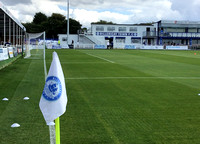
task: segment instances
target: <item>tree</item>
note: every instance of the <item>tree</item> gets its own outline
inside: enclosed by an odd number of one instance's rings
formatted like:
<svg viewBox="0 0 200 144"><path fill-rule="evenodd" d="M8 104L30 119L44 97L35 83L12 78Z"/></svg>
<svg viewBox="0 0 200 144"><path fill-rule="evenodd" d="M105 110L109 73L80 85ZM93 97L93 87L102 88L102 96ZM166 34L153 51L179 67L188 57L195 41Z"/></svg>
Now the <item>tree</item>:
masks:
<svg viewBox="0 0 200 144"><path fill-rule="evenodd" d="M33 21L34 24L41 24L47 20L47 16L44 14L40 12L39 12L35 14Z"/></svg>
<svg viewBox="0 0 200 144"><path fill-rule="evenodd" d="M83 33L84 32L87 32L89 30L85 27L81 29Z"/></svg>
<svg viewBox="0 0 200 144"><path fill-rule="evenodd" d="M108 22L104 20L101 20L97 22L92 22L92 24L116 24L112 22L110 22L112 21Z"/></svg>
<svg viewBox="0 0 200 144"><path fill-rule="evenodd" d="M48 25L46 25L47 31L47 37L56 38L57 38L57 35L61 33L66 33L66 28L64 26L65 22L66 24L65 16L62 15L57 13L53 13L50 18L49 16L46 24Z"/></svg>
<svg viewBox="0 0 200 144"><path fill-rule="evenodd" d="M26 31L30 33L36 33L41 32L46 30L44 26L44 24L47 20L47 16L44 14L40 12L38 13L36 13L32 22L30 23L24 23L22 24L26 27Z"/></svg>
<svg viewBox="0 0 200 144"><path fill-rule="evenodd" d="M49 17L48 17L44 14L40 12L38 13L36 13L32 22L30 23L26 23L22 24L26 27L26 31L30 33L36 33L44 31L46 31L46 37L49 38L57 39L59 33L60 34L67 34L67 22L66 17L58 13L54 13ZM80 27L82 26L79 22L75 20L70 18L69 21L69 25L70 29L69 33L72 34L77 34L77 31L82 28Z"/></svg>
<svg viewBox="0 0 200 144"><path fill-rule="evenodd" d="M23 23L24 27L26 28L26 32L31 33L38 33L44 31L41 26L42 25L37 25L33 23Z"/></svg>
<svg viewBox="0 0 200 144"><path fill-rule="evenodd" d="M77 34L78 30L80 30L82 25L77 21L73 19L69 18L69 29L70 27L69 32L71 34ZM66 26L67 26L67 25L66 24Z"/></svg>

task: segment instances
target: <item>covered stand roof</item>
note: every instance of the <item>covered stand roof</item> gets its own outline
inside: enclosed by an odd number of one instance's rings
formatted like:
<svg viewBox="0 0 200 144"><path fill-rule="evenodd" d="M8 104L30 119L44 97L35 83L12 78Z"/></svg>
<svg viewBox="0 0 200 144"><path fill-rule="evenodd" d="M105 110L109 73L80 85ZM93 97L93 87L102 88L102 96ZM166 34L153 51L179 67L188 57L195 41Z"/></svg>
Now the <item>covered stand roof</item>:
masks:
<svg viewBox="0 0 200 144"><path fill-rule="evenodd" d="M4 6L2 2L0 2L0 28L2 29L4 25L4 13L7 15L6 20L6 24L7 26L9 22L9 18L11 18L11 20L15 22L22 30L23 28L25 32L26 30L26 28L14 17L8 9Z"/></svg>

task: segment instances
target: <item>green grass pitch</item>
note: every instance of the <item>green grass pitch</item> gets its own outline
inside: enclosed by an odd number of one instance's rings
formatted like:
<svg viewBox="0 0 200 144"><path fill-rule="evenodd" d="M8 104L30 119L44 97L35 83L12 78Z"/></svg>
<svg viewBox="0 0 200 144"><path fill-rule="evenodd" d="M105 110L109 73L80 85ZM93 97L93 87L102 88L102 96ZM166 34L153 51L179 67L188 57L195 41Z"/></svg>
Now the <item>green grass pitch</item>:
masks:
<svg viewBox="0 0 200 144"><path fill-rule="evenodd" d="M200 143L200 96L197 95L200 93L200 51L177 51L155 50L56 50L60 59L65 77L67 91L68 101L66 113L60 117L61 133L61 143L64 144L196 144ZM45 122L39 107L39 102L45 82L44 77L44 68L41 50L32 50L32 57L28 59L19 58L10 65L0 70L0 98L8 97L9 101L0 101L0 144L49 144L49 129ZM46 50L46 59L47 69L49 69L51 63L53 50ZM18 128L11 128L12 123L18 123L22 126ZM24 101L23 97L29 97L30 101Z"/></svg>

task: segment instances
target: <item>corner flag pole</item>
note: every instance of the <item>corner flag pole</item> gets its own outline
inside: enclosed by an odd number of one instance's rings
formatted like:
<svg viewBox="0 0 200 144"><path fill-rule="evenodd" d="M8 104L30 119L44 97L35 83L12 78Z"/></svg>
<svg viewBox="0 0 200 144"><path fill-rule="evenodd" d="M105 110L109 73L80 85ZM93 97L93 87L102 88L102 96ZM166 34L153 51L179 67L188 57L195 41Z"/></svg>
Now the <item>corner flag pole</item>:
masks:
<svg viewBox="0 0 200 144"><path fill-rule="evenodd" d="M53 52L53 59L48 73L43 91L41 97L39 104L40 109L43 115L47 125L49 125L50 135L50 143L53 144L60 144L60 130L59 117L65 113L67 104L67 94L65 84L65 80L64 73L63 73L59 58L56 52ZM56 131L55 132L55 127L56 127Z"/></svg>
<svg viewBox="0 0 200 144"><path fill-rule="evenodd" d="M46 41L45 43L46 38L46 34L44 30L43 38L44 42L43 45L44 43L43 52L44 66L45 81L46 81L47 75L46 62L45 53L45 49ZM55 144L55 129L54 125L49 125L49 129L50 139L50 144Z"/></svg>
<svg viewBox="0 0 200 144"><path fill-rule="evenodd" d="M46 66L45 53L45 48L46 42L45 44L46 34L44 30L44 35L43 36L44 44L43 42L44 46L43 52L44 62L44 70L45 76L45 80L46 82L47 74Z"/></svg>
<svg viewBox="0 0 200 144"><path fill-rule="evenodd" d="M56 144L60 144L60 127L59 116L55 121L56 137Z"/></svg>

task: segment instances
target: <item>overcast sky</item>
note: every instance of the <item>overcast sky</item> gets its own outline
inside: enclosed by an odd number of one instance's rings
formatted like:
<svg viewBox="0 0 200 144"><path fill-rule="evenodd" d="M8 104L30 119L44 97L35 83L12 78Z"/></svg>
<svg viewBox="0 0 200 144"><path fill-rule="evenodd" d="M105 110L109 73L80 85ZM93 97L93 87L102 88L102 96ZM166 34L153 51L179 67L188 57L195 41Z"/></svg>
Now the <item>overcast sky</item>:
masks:
<svg viewBox="0 0 200 144"><path fill-rule="evenodd" d="M139 23L156 21L161 20L181 20L200 21L200 0L118 0L120 1L112 0L70 0L70 18L76 19L78 21L85 27L89 27L91 22L95 22L101 20L111 21L115 23L122 24L132 24ZM66 16L67 14L66 10L67 8L67 0L1 0L1 1L19 21L24 22L31 22L35 13L37 12L41 12L49 16L53 13L60 13Z"/></svg>

